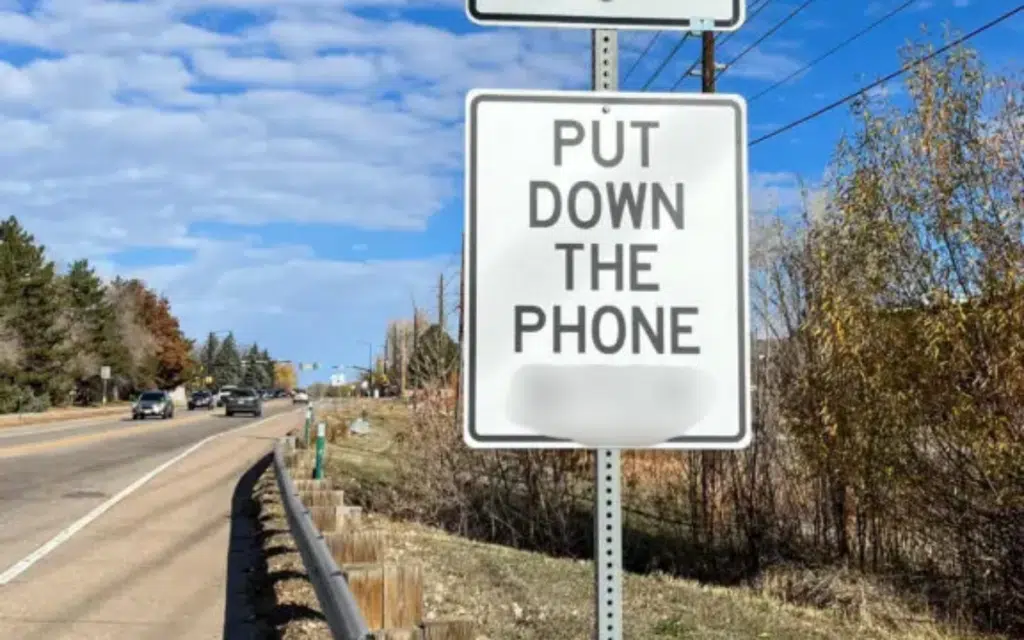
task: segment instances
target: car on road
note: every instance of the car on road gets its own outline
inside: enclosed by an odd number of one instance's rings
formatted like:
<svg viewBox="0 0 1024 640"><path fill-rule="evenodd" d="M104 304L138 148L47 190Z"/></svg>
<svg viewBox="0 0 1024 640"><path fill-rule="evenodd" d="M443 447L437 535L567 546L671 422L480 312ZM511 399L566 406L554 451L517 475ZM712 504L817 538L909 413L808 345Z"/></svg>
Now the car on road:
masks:
<svg viewBox="0 0 1024 640"><path fill-rule="evenodd" d="M174 418L174 404L168 392L159 390L143 392L132 406L132 418L135 420L141 420L151 416L166 419Z"/></svg>
<svg viewBox="0 0 1024 640"><path fill-rule="evenodd" d="M297 389L299 388L293 390L292 398L293 400L293 404L304 403L309 403L309 398L308 393L303 389Z"/></svg>
<svg viewBox="0 0 1024 640"><path fill-rule="evenodd" d="M225 401L228 395L232 392L238 388L238 387L231 385L224 385L218 392L215 396L216 400L215 402L217 407L225 406Z"/></svg>
<svg viewBox="0 0 1024 640"><path fill-rule="evenodd" d="M258 417L263 415L263 402L261 396L255 389L247 388L236 388L229 393L224 399L225 415L230 416L240 413L250 413Z"/></svg>
<svg viewBox="0 0 1024 640"><path fill-rule="evenodd" d="M188 410L193 410L200 407L212 410L215 404L215 398L209 391L195 391L190 397L188 401Z"/></svg>

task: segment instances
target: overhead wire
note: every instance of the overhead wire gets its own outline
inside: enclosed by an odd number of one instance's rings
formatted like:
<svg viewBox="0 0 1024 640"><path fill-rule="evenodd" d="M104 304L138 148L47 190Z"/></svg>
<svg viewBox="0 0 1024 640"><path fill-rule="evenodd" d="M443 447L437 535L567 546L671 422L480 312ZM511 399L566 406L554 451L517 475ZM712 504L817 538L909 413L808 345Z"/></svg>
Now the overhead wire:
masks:
<svg viewBox="0 0 1024 640"><path fill-rule="evenodd" d="M738 54L722 69L715 74L716 79L725 73L730 69L740 60L789 22L816 0L805 0L789 14L778 22L770 29Z"/></svg>
<svg viewBox="0 0 1024 640"><path fill-rule="evenodd" d="M641 91L646 91L654 81L660 74L683 45L689 38L692 34L692 32L686 32L680 39L658 67L641 87Z"/></svg>
<svg viewBox="0 0 1024 640"><path fill-rule="evenodd" d="M676 81L668 90L672 91L676 90L683 81L692 74L696 67L700 65L701 61L699 56ZM753 8L746 20L749 21L753 19L773 1L771 0L760 0L760 4ZM718 45L725 43L738 32L733 31L724 35L716 34L715 39L715 44Z"/></svg>
<svg viewBox="0 0 1024 640"><path fill-rule="evenodd" d="M757 138L749 143L751 147L795 128L825 114L863 94L896 78L916 67L950 50L1009 19L1024 9L1024 4L1017 7L984 24L968 33L927 54L906 63L897 70L829 104Z"/></svg>
<svg viewBox="0 0 1024 640"><path fill-rule="evenodd" d="M620 82L624 85L629 78L636 69L641 61L646 57L651 50L653 46L663 32L659 30L654 33L646 47L634 61Z"/></svg>
<svg viewBox="0 0 1024 640"><path fill-rule="evenodd" d="M748 104L753 102L815 66L845 47L859 39L902 11L915 4L919 0L906 0L901 4L897 6L873 22L847 38L785 77L747 99Z"/></svg>

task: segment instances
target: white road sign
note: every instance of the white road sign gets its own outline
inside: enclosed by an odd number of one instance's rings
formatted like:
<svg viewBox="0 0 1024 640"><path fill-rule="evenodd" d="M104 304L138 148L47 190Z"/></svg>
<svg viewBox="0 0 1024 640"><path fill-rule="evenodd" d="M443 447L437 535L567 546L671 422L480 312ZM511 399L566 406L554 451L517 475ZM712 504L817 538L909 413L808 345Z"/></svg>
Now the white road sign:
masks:
<svg viewBox="0 0 1024 640"><path fill-rule="evenodd" d="M100 375L101 379L106 380L110 378L111 372L111 368L108 366L101 366L100 371Z"/></svg>
<svg viewBox="0 0 1024 640"><path fill-rule="evenodd" d="M733 31L741 27L746 17L746 0L467 0L466 10L470 19L478 24L578 28L663 29L722 31Z"/></svg>
<svg viewBox="0 0 1024 640"><path fill-rule="evenodd" d="M464 439L479 448L616 448L739 449L750 444L748 336L746 107L742 97L725 95L474 90L467 96L466 237L467 348L463 352L466 389Z"/></svg>
<svg viewBox="0 0 1024 640"><path fill-rule="evenodd" d="M339 387L344 386L345 382L345 378L344 374L332 374L330 380L330 385L333 387Z"/></svg>

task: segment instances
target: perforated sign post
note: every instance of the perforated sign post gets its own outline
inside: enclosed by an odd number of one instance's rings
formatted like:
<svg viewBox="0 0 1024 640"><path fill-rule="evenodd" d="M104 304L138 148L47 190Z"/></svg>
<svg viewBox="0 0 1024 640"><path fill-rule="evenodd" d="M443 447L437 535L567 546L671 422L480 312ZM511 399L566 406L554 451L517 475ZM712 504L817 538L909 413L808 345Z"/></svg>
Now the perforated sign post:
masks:
<svg viewBox="0 0 1024 640"><path fill-rule="evenodd" d="M100 375L102 382L102 394L101 405L105 406L107 399L107 391L108 381L111 375L111 366L101 366L100 371Z"/></svg>
<svg viewBox="0 0 1024 640"><path fill-rule="evenodd" d="M745 0L467 0L466 11L471 20L480 24L546 27L650 29L699 29L705 31L730 31L738 29L745 20Z"/></svg>

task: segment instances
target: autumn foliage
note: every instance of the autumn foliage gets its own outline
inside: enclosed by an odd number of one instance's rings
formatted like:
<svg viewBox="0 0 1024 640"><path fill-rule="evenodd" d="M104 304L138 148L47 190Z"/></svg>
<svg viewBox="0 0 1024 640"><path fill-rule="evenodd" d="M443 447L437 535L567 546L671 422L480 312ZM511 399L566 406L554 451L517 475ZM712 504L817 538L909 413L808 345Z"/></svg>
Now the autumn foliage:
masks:
<svg viewBox="0 0 1024 640"><path fill-rule="evenodd" d="M44 410L51 406L98 403L102 395L101 367L110 366L111 376L107 388L110 399L124 398L146 388L172 389L186 381L193 371L192 344L184 335L167 299L153 292L142 281L117 278L105 283L86 260L75 261L62 273L46 255L45 250L14 216L0 222L0 413Z"/></svg>
<svg viewBox="0 0 1024 640"><path fill-rule="evenodd" d="M909 70L901 93L863 98L853 106L854 128L839 144L825 183L806 191L803 210L757 220L751 267L755 439L749 450L733 453L634 452L626 454L624 489L627 564L636 571L657 568L729 584L767 585L776 566L831 567L870 575L899 592L921 598L943 615L985 628L1024 633L1024 303L1024 100L1020 76L990 73L971 50L959 49ZM413 429L402 437L403 475L391 490L391 509L472 535L559 553L586 555L592 531L593 470L590 453L472 451L463 446L456 413L440 392L436 401L418 403ZM800 590L787 586L776 595L796 599ZM435 385L441 391L449 372L438 370ZM924 52L913 46L903 53L909 61Z"/></svg>

